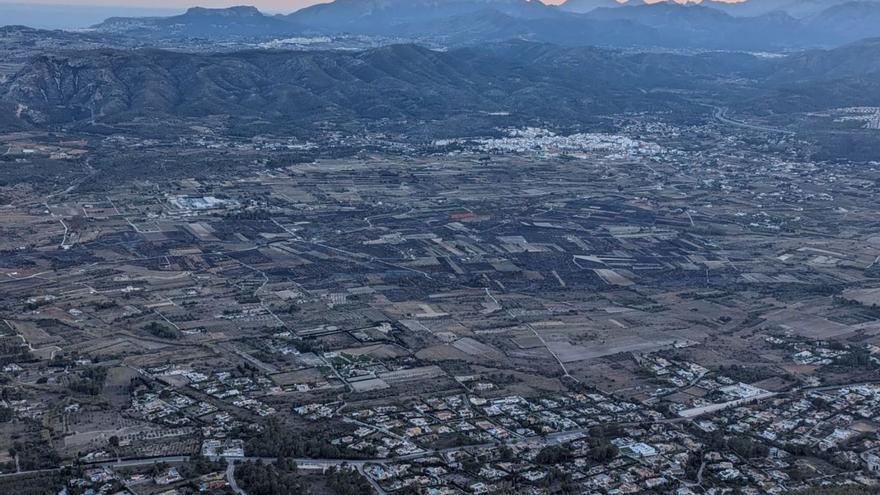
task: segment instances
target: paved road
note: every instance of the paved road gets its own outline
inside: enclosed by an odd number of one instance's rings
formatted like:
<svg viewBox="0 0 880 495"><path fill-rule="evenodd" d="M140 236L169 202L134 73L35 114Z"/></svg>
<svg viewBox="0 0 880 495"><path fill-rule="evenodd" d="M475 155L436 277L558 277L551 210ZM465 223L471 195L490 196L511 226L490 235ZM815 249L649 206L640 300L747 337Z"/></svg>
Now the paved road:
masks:
<svg viewBox="0 0 880 495"><path fill-rule="evenodd" d="M28 471L21 471L12 473L0 474L0 479L26 475L55 472L60 470L63 468L51 468L49 469L36 470Z"/></svg>
<svg viewBox="0 0 880 495"><path fill-rule="evenodd" d="M732 119L727 117L727 108L724 108L715 106L714 108L713 117L718 121L728 125L754 130L766 132L779 133L789 135L793 135L796 133L786 130L772 127L750 124Z"/></svg>
<svg viewBox="0 0 880 495"><path fill-rule="evenodd" d="M245 491L238 486L235 477L235 461L228 462L226 473L226 477L230 487L236 495L247 495Z"/></svg>
<svg viewBox="0 0 880 495"><path fill-rule="evenodd" d="M694 418L703 415L721 411L730 408L773 397L779 394L772 392L766 392L751 397L734 400L722 403L712 404L705 406L679 411L679 415L683 418Z"/></svg>
<svg viewBox="0 0 880 495"><path fill-rule="evenodd" d="M343 421L347 423L357 425L362 427L371 429L382 433L402 441L408 441L408 439L402 436L392 432L390 430L370 424L359 421L352 418L344 418Z"/></svg>
<svg viewBox="0 0 880 495"><path fill-rule="evenodd" d="M371 485L378 495L387 495L387 492L380 486L378 482L366 474L362 465L355 467L358 471Z"/></svg>

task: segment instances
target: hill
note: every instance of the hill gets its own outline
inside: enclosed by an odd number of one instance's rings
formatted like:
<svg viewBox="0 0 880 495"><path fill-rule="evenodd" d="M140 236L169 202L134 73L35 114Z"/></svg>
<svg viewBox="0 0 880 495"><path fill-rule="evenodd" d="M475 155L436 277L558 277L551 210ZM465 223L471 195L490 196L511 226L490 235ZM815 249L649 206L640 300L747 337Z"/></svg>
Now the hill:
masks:
<svg viewBox="0 0 880 495"><path fill-rule="evenodd" d="M568 0L561 4L559 8L564 11L581 14L587 13L599 8L609 8L618 7L622 5L615 0Z"/></svg>
<svg viewBox="0 0 880 495"><path fill-rule="evenodd" d="M320 4L305 8L287 16L287 20L314 30L329 32L351 32L390 35L397 34L395 28L403 25L455 18L481 11L491 10L514 18L529 19L556 17L560 15L558 10L547 6L536 0L448 0L444 1L432 0L337 0L331 3Z"/></svg>
<svg viewBox="0 0 880 495"><path fill-rule="evenodd" d="M511 42L439 52L414 45L396 45L359 52L303 51L256 51L214 54L196 54L150 50L91 50L37 56L0 86L0 109L5 109L0 122L41 126L92 121L123 122L144 118L205 118L214 115L241 121L253 119L312 127L321 122L436 121L465 120L496 112L510 113L510 123L548 121L562 126L590 122L598 116L630 111L666 111L683 115L698 108L696 101L714 101L729 106L771 106L781 112L850 105L880 104L880 64L880 40L871 40L828 51L818 50L776 59L720 52L690 56L649 53L630 54L593 48L566 48L545 44ZM28 109L13 120L9 113L24 106Z"/></svg>
<svg viewBox="0 0 880 495"><path fill-rule="evenodd" d="M131 36L154 37L195 37L216 38L259 37L292 34L302 31L303 27L284 19L266 15L253 7L242 6L222 9L211 9L195 7L180 15L168 17L158 17L130 18L124 17L110 18L93 28L99 32L106 33L126 34Z"/></svg>
<svg viewBox="0 0 880 495"><path fill-rule="evenodd" d="M398 119L442 120L460 116L502 111L514 114L519 120L552 119L564 124L592 120L596 115L629 111L668 109L678 111L687 106L680 98L650 93L643 89L667 85L689 90L708 85L721 75L741 70L743 57L751 63L760 63L754 57L718 54L690 57L666 55L625 55L617 52L588 48L563 49L556 46L530 43L506 43L440 53L413 45L397 45L361 52L276 52L260 51L207 55L145 50L130 51L104 50L38 56L0 87L2 101L28 106L27 118L35 122L122 121L144 116L202 117L220 115L313 125L317 120L345 122L360 120Z"/></svg>
<svg viewBox="0 0 880 495"><path fill-rule="evenodd" d="M331 3L315 5L285 16L268 16L249 6L220 9L194 8L179 16L152 18L112 18L95 27L96 33L125 36L149 42L162 39L254 40L265 41L294 36L329 35L347 35L377 37L376 43L413 41L435 46L456 47L517 39L577 46L769 51L836 46L866 37L880 36L880 0L834 2L820 12L806 17L796 17L784 9L773 9L754 16L735 15L734 6L712 2L696 5L680 5L669 2L649 4L631 2L623 6L612 0L573 0L557 8L532 0L337 0Z"/></svg>
<svg viewBox="0 0 880 495"><path fill-rule="evenodd" d="M781 12L797 19L805 19L816 15L827 9L840 5L852 2L854 0L748 0L744 2L730 3L718 1L710 1L704 2L700 5L708 6L738 17L753 17L775 12ZM874 2L878 0L868 0Z"/></svg>

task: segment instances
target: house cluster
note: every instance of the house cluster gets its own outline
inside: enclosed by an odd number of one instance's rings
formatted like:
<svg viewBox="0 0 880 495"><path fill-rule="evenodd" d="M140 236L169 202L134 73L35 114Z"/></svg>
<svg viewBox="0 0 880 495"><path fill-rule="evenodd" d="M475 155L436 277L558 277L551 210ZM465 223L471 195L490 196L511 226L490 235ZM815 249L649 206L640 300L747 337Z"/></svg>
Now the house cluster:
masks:
<svg viewBox="0 0 880 495"><path fill-rule="evenodd" d="M831 110L829 113L834 118L834 122L838 123L845 122L853 122L862 123L865 129L880 129L880 108L876 107L869 107L863 106L861 107L850 107Z"/></svg>
<svg viewBox="0 0 880 495"><path fill-rule="evenodd" d="M830 365L847 359L854 352L858 352L857 346L851 344L821 340L804 339L792 334L774 335L765 337L765 341L777 348L785 349L791 353L790 357L793 362L800 365L810 365L820 367ZM872 354L877 351L871 350ZM871 359L876 360L873 356Z"/></svg>
<svg viewBox="0 0 880 495"><path fill-rule="evenodd" d="M650 374L656 379L669 385L654 390L649 394L652 398L647 404L655 402L661 398L674 399L669 408L670 412L685 416L695 415L753 399L763 398L773 394L760 388L737 381L723 374L712 371L698 364L685 361L665 358L654 354L638 357L643 370ZM688 393L678 393L686 389Z"/></svg>
<svg viewBox="0 0 880 495"><path fill-rule="evenodd" d="M137 391L131 395L131 411L137 416L154 423L177 426L189 425L193 423L193 417L199 417L215 412L216 408L209 404L203 403L197 403L194 399L174 391L167 391L163 393Z"/></svg>
<svg viewBox="0 0 880 495"><path fill-rule="evenodd" d="M158 380L173 386L185 385L197 391L228 403L240 408L248 410L262 417L268 416L277 412L273 408L263 403L257 398L276 388L275 384L269 379L262 375L251 376L236 374L231 371L221 370L214 371L210 375L185 368L165 367L155 370L149 370L150 374Z"/></svg>
<svg viewBox="0 0 880 495"><path fill-rule="evenodd" d="M658 397L671 390L677 390L703 382L704 377L710 374L710 370L697 364L689 362L667 359L656 354L651 354L638 357L641 367L656 378L669 384L668 388L660 388L651 394ZM724 380L725 384L732 384L734 381L718 377Z"/></svg>
<svg viewBox="0 0 880 495"><path fill-rule="evenodd" d="M452 144L461 144L474 147L473 151L500 154L508 153L521 154L582 155L599 155L605 158L618 159L633 156L657 157L672 153L657 143L643 141L619 134L595 133L580 133L568 135L559 135L547 129L529 127L518 129L508 129L505 137L458 141L448 140L435 142L436 145L448 146Z"/></svg>
<svg viewBox="0 0 880 495"><path fill-rule="evenodd" d="M389 492L410 485L420 486L428 494L456 494L545 493L548 488L565 484L575 492L612 494L641 493L652 490L685 495L696 493L697 483L686 479L693 452L699 452L703 446L694 436L674 427L655 424L649 427L635 427L620 429L613 438L599 438L583 433L567 436L563 442L550 437L509 443L502 447L495 445L443 451L429 456L386 464L367 464L364 472Z"/></svg>
<svg viewBox="0 0 880 495"><path fill-rule="evenodd" d="M286 138L282 139L276 138L256 137L250 140L230 139L207 134L190 137L180 136L179 143L184 145L214 150L232 150L241 152L264 151L274 151L274 152L311 150L317 148L317 144L309 141L304 141L293 138Z"/></svg>
<svg viewBox="0 0 880 495"><path fill-rule="evenodd" d="M181 483L186 479L177 468L171 466L160 469L156 469L150 472L127 472L123 470L117 471L109 467L99 467L86 469L79 475L68 479L66 485L59 495L127 495L135 493L152 493L156 495L179 495L184 492L170 486ZM222 472L214 472L198 476L194 481L200 493L208 494L217 493L227 493L228 483Z"/></svg>
<svg viewBox="0 0 880 495"><path fill-rule="evenodd" d="M880 419L880 385L869 384L831 388L815 388L795 397L779 397L762 403L728 409L718 414L696 421L694 426L707 433L719 433L747 436L768 447L769 453L761 462L762 467L761 476L752 476L753 480L767 479L790 483L791 471L799 467L813 477L821 467L793 465L792 454L810 453L841 470L853 472L861 469L874 473L880 471L875 452L880 448L876 425Z"/></svg>
<svg viewBox="0 0 880 495"><path fill-rule="evenodd" d="M207 374L181 367L164 366L145 370L144 374L154 380L155 387L134 389L131 393L129 413L133 416L178 430L195 431L199 428L204 438L223 438L231 431L249 426L244 421L222 407L226 405L238 407L259 416L267 416L275 413L274 409L261 402L258 398L275 385L263 376L234 376L230 371L219 371ZM212 402L196 394L203 394L217 400Z"/></svg>
<svg viewBox="0 0 880 495"><path fill-rule="evenodd" d="M226 457L231 458L239 458L244 457L245 453L243 440L238 439L218 438L208 439L203 441L201 449L201 455L205 457L212 458Z"/></svg>
<svg viewBox="0 0 880 495"><path fill-rule="evenodd" d="M367 465L364 472L389 492L413 484L432 494L473 493L527 493L530 488L537 493L563 483L584 493L621 494L655 492L689 495L699 493L723 494L734 488L745 494L781 494L805 487L814 480L844 480L876 488L880 485L880 442L873 428L880 412L880 385L871 385L810 392L797 399L776 399L760 407L743 406L691 422L661 421L578 432L563 436L550 435L434 451L423 456ZM818 460L815 464L803 461L802 452L812 452Z"/></svg>
<svg viewBox="0 0 880 495"><path fill-rule="evenodd" d="M62 495L67 495L73 493L81 493L85 495L97 494L114 493L120 490L122 482L122 478L108 468L94 468L83 471L81 476L73 477L67 480L67 486L61 491Z"/></svg>
<svg viewBox="0 0 880 495"><path fill-rule="evenodd" d="M446 439L455 439L458 443L475 444L506 442L545 437L563 438L602 424L639 423L661 420L663 415L635 404L595 393L566 393L551 398L529 399L519 396L507 396L490 399L462 394L420 400L403 406L395 405L376 406L346 413L344 420L357 427L353 434L332 440L335 444L344 445L356 451L375 453L377 458L412 455L420 451L419 447L426 449ZM334 417L336 408L334 404L308 404L294 408L295 413L314 421Z"/></svg>
<svg viewBox="0 0 880 495"><path fill-rule="evenodd" d="M50 407L46 402L32 399L6 400L0 399L0 409L9 409L15 418L38 420L44 416Z"/></svg>

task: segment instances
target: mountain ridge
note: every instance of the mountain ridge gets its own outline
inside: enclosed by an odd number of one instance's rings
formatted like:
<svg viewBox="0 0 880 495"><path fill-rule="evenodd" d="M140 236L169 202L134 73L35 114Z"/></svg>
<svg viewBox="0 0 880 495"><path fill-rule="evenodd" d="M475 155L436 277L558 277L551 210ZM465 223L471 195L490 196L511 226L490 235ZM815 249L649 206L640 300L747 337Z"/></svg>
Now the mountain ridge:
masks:
<svg viewBox="0 0 880 495"><path fill-rule="evenodd" d="M612 0L597 0L599 7L582 14L543 4L535 0L413 0L336 0L335 2L308 7L288 15L269 16L249 6L220 9L193 8L181 15L165 18L112 18L94 27L96 32L145 38L272 39L287 36L339 35L362 35L447 45L452 47L514 39L524 39L568 45L596 45L616 47L649 47L767 51L836 46L867 37L880 36L880 0L859 0L835 1L819 13L803 18L796 18L784 10L773 9L754 16L736 16L717 2L683 6L672 3L618 5Z"/></svg>
<svg viewBox="0 0 880 495"><path fill-rule="evenodd" d="M3 108L27 108L23 118L38 126L92 121L125 122L146 117L202 118L223 114L234 119L258 119L309 126L321 121L354 122L361 120L436 121L500 110L511 114L520 123L549 120L572 125L603 115L632 111L684 111L702 94L744 102L791 88L821 87L830 77L854 79L847 87L848 94L828 95L800 105L809 108L854 101L858 97L873 103L880 95L872 81L880 71L880 65L853 63L863 59L880 60L880 40L871 40L828 51L818 50L774 60L740 53L715 52L695 55L631 53L595 48L563 48L550 44L510 42L445 51L431 50L415 44L399 44L358 52L316 51L253 51L206 54L171 52L154 49L128 50L95 50L39 55L0 86ZM855 87L867 88L861 97Z"/></svg>

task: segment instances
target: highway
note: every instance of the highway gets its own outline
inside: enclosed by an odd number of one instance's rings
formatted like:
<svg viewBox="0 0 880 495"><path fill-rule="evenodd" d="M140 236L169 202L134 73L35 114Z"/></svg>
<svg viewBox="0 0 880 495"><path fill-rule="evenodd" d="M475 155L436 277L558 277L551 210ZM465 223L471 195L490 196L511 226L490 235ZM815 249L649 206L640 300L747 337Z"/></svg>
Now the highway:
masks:
<svg viewBox="0 0 880 495"><path fill-rule="evenodd" d="M786 130L772 127L750 124L732 119L727 116L727 108L713 106L713 117L720 122L732 126L754 130L765 132L778 133L789 135L793 135L796 133Z"/></svg>

